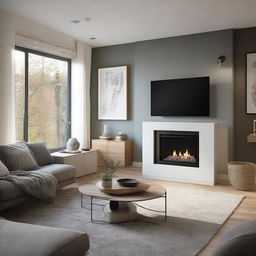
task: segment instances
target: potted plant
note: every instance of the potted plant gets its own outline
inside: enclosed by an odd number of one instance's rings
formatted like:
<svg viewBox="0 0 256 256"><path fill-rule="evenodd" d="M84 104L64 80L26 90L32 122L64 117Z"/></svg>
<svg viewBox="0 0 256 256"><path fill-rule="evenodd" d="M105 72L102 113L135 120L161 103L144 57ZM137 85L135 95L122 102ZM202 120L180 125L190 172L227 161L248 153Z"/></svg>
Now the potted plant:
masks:
<svg viewBox="0 0 256 256"><path fill-rule="evenodd" d="M115 165L114 161L112 160L108 161L105 161L104 164L104 173L102 177L102 187L112 187L112 180L114 176L114 172L117 170L119 163L119 162Z"/></svg>

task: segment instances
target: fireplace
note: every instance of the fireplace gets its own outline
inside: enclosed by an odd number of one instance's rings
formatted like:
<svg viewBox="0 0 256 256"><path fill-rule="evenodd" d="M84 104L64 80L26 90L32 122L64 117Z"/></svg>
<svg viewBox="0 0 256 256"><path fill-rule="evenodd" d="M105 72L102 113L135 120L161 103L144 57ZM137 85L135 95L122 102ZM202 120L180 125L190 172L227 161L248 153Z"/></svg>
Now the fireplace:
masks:
<svg viewBox="0 0 256 256"><path fill-rule="evenodd" d="M154 163L156 164L175 165L182 166L199 167L199 132L189 131L168 131L166 130L162 131L158 130L154 132Z"/></svg>
<svg viewBox="0 0 256 256"><path fill-rule="evenodd" d="M166 122L143 122L143 144L142 173L144 178L167 180L178 182L183 182L208 185L214 185L216 177L218 173L223 173L227 171L228 153L228 128L221 124L206 122ZM194 156L197 162L197 166L194 164L190 167L182 162L173 162L165 160L175 149L177 154L177 152L182 151L186 153L187 148L190 155ZM186 145L185 148L171 148L175 142L171 142L175 137L177 135L185 138ZM171 135L166 138L167 134ZM162 148L160 151L160 143ZM167 143L167 147L163 145ZM195 144L192 148L191 144ZM166 155L163 155L165 150ZM162 141L167 140L167 142Z"/></svg>

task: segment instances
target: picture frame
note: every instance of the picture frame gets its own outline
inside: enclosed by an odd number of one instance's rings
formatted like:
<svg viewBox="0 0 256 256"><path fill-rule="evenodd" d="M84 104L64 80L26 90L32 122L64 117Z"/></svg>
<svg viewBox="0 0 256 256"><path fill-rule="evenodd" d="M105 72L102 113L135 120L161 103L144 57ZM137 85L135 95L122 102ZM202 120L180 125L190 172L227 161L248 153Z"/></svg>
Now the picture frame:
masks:
<svg viewBox="0 0 256 256"><path fill-rule="evenodd" d="M246 105L246 114L251 115L256 114L256 53L254 52L248 52L250 53L246 53L246 76L245 80L246 78L245 84L246 82L246 95L245 93L246 101L245 99Z"/></svg>
<svg viewBox="0 0 256 256"><path fill-rule="evenodd" d="M98 68L98 120L128 120L128 105L129 107L128 100L128 68L127 64L122 66L106 67Z"/></svg>

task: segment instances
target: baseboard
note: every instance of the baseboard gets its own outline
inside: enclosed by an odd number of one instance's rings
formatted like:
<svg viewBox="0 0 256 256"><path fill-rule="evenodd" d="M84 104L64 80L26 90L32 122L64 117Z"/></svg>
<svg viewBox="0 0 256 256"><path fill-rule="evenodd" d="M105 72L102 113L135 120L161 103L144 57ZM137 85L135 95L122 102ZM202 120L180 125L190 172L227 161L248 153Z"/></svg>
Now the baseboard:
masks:
<svg viewBox="0 0 256 256"><path fill-rule="evenodd" d="M134 167L142 167L142 162L133 162L132 165Z"/></svg>

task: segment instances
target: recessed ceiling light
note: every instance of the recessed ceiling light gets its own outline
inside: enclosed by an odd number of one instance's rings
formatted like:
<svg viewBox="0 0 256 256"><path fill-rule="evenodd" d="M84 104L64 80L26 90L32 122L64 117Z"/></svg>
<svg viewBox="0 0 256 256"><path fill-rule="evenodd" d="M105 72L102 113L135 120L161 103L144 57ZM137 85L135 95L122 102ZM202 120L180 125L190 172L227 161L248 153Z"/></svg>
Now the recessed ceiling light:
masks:
<svg viewBox="0 0 256 256"><path fill-rule="evenodd" d="M70 22L74 24L80 24L81 23L80 20L76 19L77 20L71 20Z"/></svg>
<svg viewBox="0 0 256 256"><path fill-rule="evenodd" d="M95 40L97 38L95 37L91 37L90 40Z"/></svg>
<svg viewBox="0 0 256 256"><path fill-rule="evenodd" d="M90 21L92 19L88 17L87 17L83 19L86 21Z"/></svg>

